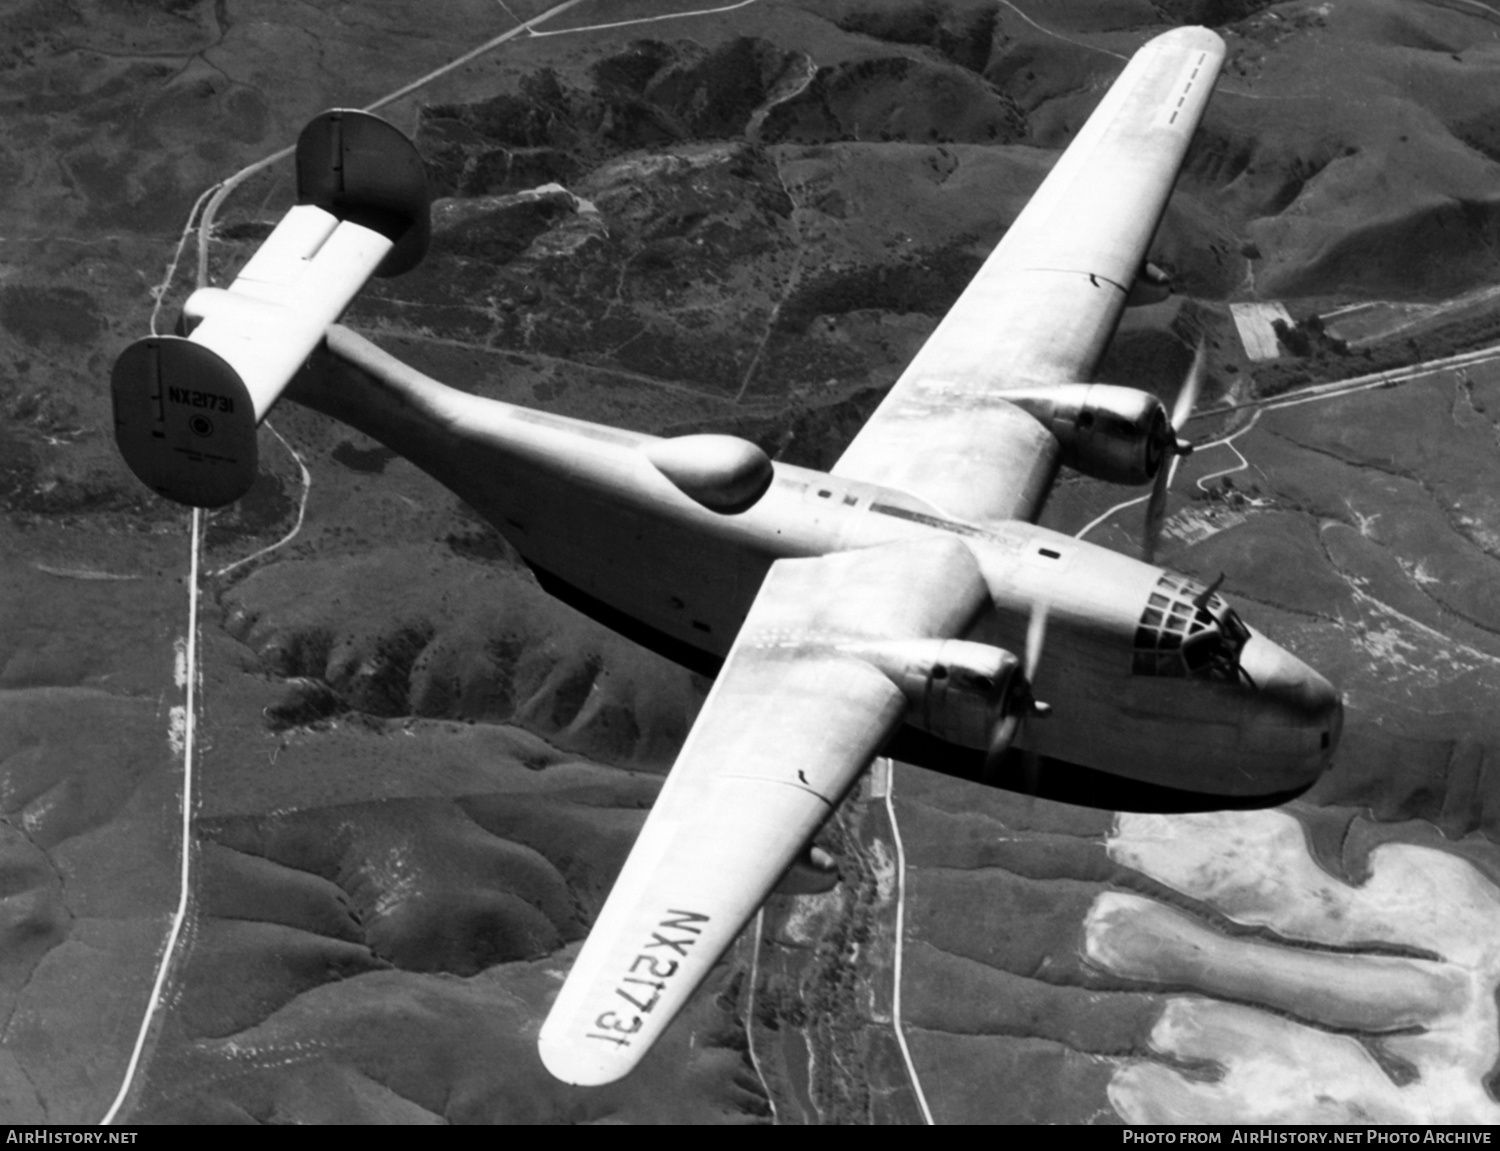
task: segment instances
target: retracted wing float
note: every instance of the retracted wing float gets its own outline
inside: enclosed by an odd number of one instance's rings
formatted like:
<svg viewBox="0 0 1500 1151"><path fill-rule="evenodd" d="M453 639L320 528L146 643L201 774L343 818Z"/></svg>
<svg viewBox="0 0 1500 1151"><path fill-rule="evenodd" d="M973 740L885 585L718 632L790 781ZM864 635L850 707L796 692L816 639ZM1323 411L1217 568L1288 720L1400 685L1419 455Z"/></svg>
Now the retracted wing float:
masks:
<svg viewBox="0 0 1500 1151"><path fill-rule="evenodd" d="M218 508L247 493L257 474L256 430L331 325L372 275L394 275L414 267L424 257L430 234L428 193L423 162L407 139L389 123L361 111L333 110L316 117L303 131L296 147L297 201L227 289L202 288L189 297L183 308L183 336L146 336L127 347L114 366L111 384L117 445L137 478L161 495L187 505Z"/></svg>

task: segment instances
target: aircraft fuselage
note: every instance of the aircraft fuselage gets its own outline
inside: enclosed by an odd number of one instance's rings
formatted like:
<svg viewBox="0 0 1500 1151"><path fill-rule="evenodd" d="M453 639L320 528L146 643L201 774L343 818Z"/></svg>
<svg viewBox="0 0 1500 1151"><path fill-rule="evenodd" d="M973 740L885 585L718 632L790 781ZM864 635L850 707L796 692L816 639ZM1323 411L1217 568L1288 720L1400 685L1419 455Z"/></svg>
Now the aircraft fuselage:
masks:
<svg viewBox="0 0 1500 1151"><path fill-rule="evenodd" d="M1201 586L1151 565L1026 522L966 525L902 492L779 463L764 495L736 515L713 511L681 492L646 456L651 437L467 395L429 379L345 330L331 331L332 355L296 381L288 396L333 415L399 452L465 499L500 531L549 587L604 622L686 665L712 671L729 651L772 563L779 559L822 555L942 534L960 538L976 556L991 599L962 637L1020 653L1033 604L1044 600L1050 609L1046 645L1034 686L1037 697L1053 705L1053 719L1027 724L1019 743L1043 754L1147 783L1234 797L1288 792L1307 785L1326 767L1339 734L1339 697L1322 677L1269 640L1246 629L1237 671L1210 657L1184 663L1174 655L1194 627L1199 651L1217 635L1214 611L1189 624ZM1215 596L1217 614L1233 613Z"/></svg>

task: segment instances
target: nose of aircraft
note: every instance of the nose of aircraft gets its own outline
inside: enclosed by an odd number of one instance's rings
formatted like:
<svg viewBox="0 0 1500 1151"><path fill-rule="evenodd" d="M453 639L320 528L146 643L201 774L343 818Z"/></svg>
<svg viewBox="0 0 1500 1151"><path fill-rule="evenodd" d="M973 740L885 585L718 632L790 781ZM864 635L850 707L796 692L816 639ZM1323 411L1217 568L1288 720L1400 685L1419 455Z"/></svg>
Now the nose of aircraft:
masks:
<svg viewBox="0 0 1500 1151"><path fill-rule="evenodd" d="M1342 730L1343 710L1340 695L1328 680L1281 647L1253 631L1241 654L1241 665L1257 688L1257 696L1265 709L1261 723L1278 727L1325 767L1336 747Z"/></svg>

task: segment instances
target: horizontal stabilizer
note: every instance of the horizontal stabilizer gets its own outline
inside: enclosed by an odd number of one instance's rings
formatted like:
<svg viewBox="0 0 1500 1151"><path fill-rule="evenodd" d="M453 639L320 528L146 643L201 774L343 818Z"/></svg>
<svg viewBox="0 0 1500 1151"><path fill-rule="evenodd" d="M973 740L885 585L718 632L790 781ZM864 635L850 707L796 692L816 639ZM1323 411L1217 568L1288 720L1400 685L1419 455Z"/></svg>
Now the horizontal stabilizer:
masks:
<svg viewBox="0 0 1500 1151"><path fill-rule="evenodd" d="M218 507L246 494L258 473L256 429L320 341L370 277L404 271L422 259L430 233L427 186L421 159L398 129L360 111L330 111L313 120L299 137L297 152L298 200L227 289L202 288L183 307L184 336L148 337L134 342L117 360L111 378L117 440L123 457L141 481L163 496L191 506Z"/></svg>

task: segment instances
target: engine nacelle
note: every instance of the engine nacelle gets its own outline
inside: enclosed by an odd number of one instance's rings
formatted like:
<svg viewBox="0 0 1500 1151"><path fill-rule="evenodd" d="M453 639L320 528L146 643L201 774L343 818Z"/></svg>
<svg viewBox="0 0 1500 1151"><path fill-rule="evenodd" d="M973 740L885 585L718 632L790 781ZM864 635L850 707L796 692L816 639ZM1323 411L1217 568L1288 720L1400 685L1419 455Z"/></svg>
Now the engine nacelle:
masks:
<svg viewBox="0 0 1500 1151"><path fill-rule="evenodd" d="M1003 649L965 640L883 640L847 649L881 669L898 687L909 701L908 722L951 743L978 749L991 747L1002 724L1008 729L1000 735L1005 743L1011 738L1031 696L1018 657Z"/></svg>
<svg viewBox="0 0 1500 1151"><path fill-rule="evenodd" d="M1145 391L1112 385L1078 383L1003 392L1004 398L1034 416L1055 436L1062 448L1062 463L1088 476L1116 483L1138 485L1152 481L1175 442L1168 414L1160 400Z"/></svg>

